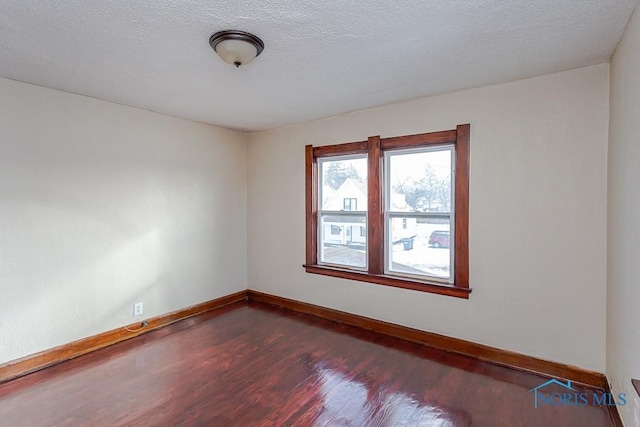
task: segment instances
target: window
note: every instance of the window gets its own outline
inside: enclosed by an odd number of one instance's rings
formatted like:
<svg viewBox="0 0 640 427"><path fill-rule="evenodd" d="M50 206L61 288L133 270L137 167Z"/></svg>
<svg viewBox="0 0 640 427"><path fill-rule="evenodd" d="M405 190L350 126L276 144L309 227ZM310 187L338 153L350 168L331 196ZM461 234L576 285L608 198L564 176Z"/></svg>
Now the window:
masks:
<svg viewBox="0 0 640 427"><path fill-rule="evenodd" d="M468 281L468 223L469 143L470 125L460 125L454 130L388 138L372 137L365 141L318 147L306 146L306 197L307 239L305 268L307 272L466 298L471 292ZM359 227L360 233L353 232L353 227ZM334 227L339 229L338 236L333 233Z"/></svg>
<svg viewBox="0 0 640 427"><path fill-rule="evenodd" d="M367 160L365 155L355 156L334 156L330 158L317 158L317 172L319 176L319 183L315 199L318 207L318 224L316 224L316 241L320 242L317 250L317 259L322 265L364 270L367 266L366 233L364 238L357 232L355 239L352 231L353 226L366 228L366 211L356 211L358 198L365 201L363 204L366 210L367 186Z"/></svg>
<svg viewBox="0 0 640 427"><path fill-rule="evenodd" d="M344 198L343 201L343 210L346 211L356 211L357 209L357 198Z"/></svg>

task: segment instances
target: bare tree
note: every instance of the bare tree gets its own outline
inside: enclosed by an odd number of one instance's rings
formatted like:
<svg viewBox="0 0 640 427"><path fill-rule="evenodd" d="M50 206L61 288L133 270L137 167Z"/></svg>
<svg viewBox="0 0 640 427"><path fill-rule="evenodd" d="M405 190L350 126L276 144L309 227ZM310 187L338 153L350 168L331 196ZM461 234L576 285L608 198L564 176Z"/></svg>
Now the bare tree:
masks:
<svg viewBox="0 0 640 427"><path fill-rule="evenodd" d="M358 171L352 164L339 161L334 162L329 162L327 167L323 175L323 183L336 190L348 179L351 178L361 180L361 177Z"/></svg>
<svg viewBox="0 0 640 427"><path fill-rule="evenodd" d="M438 176L431 166L427 166L422 177L416 181L413 177L409 177L401 181L397 179L393 187L395 192L405 195L406 202L416 211L428 211L441 210L446 211L450 210L451 202L451 181L450 176L442 177Z"/></svg>

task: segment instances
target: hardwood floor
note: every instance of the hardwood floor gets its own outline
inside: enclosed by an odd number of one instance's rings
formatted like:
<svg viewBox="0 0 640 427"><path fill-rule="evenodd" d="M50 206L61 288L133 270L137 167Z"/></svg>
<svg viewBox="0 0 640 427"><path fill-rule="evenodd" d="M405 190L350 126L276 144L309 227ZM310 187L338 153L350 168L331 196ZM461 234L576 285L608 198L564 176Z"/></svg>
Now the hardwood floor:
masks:
<svg viewBox="0 0 640 427"><path fill-rule="evenodd" d="M452 354L325 320L254 302L241 302L190 319L0 385L0 426L399 426L612 426L607 407L589 406L542 405L535 410L532 390L549 379L543 377ZM562 387L551 386L544 391L563 393ZM574 385L577 391L591 394L594 390Z"/></svg>

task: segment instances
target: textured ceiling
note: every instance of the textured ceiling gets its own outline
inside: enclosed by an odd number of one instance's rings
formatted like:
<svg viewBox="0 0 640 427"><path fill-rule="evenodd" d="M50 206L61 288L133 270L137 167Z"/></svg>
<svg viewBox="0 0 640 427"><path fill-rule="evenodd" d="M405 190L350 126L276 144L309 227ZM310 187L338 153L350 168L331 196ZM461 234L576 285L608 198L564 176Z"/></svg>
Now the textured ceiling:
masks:
<svg viewBox="0 0 640 427"><path fill-rule="evenodd" d="M202 0L50 0L2 0L0 7L0 76L236 129L261 130L425 96L538 75L608 61L638 0L396 0L307 1L291 0L206 1ZM252 63L237 69L221 61L208 45L209 35L223 29L239 29L254 33L265 41L265 52Z"/></svg>

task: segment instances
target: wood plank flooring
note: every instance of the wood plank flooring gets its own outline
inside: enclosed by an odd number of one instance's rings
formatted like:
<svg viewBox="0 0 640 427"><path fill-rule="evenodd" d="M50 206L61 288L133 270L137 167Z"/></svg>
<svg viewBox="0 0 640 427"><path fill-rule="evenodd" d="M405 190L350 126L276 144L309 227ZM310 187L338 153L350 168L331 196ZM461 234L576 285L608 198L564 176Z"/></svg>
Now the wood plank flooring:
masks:
<svg viewBox="0 0 640 427"><path fill-rule="evenodd" d="M32 374L0 386L0 426L395 426L545 426L612 426L607 408L595 406L541 406L535 410L532 389L545 382L547 378L475 360L336 323L254 302L240 302L173 325ZM594 392L574 385L578 392Z"/></svg>

